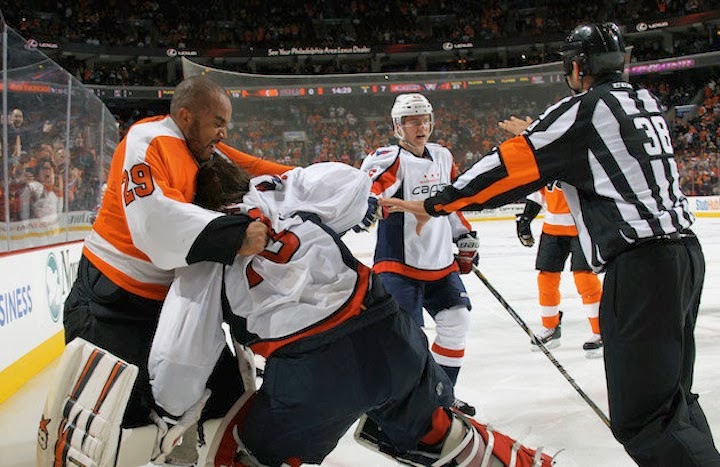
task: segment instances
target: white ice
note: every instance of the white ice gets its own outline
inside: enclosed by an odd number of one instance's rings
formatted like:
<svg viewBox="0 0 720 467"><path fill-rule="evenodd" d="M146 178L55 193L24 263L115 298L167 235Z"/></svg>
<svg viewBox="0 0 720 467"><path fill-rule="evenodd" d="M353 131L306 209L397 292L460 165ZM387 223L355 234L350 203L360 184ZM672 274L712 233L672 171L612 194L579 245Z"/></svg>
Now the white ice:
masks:
<svg viewBox="0 0 720 467"><path fill-rule="evenodd" d="M478 419L532 447L543 446L546 451L557 456L557 466L604 467L622 467L635 465L613 438L609 429L561 373L542 352L531 352L528 336L499 302L475 275L462 276L473 303L472 318L464 365L456 388L457 396L478 408ZM720 218L699 218L694 227L703 245L707 263L707 271L701 311L696 330L697 357L694 387L716 437L720 436L720 336ZM481 241L479 266L490 282L528 326L537 330L540 320L537 303L536 274L534 263L536 248L524 248L517 239L513 220L475 222ZM52 364L0 406L0 467L34 466L36 434L47 387L52 381L55 364ZM562 346L550 351L568 374L595 404L607 415L605 379L602 359L587 359L581 347L591 332L569 272L565 272L561 283L563 319ZM356 444L350 429L322 466L391 466L395 463ZM362 261L371 263L375 231L361 234L349 233L344 239ZM427 332L432 340L432 319L426 318ZM541 221L533 222L534 235L539 236Z"/></svg>

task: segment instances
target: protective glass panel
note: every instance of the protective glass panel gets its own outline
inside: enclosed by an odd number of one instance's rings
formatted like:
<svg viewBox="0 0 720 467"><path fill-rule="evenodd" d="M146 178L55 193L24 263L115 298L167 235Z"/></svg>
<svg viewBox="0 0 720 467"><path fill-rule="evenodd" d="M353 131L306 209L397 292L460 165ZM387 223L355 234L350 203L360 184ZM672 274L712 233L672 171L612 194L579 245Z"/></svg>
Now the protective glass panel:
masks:
<svg viewBox="0 0 720 467"><path fill-rule="evenodd" d="M453 152L459 168L464 169L497 144L510 136L498 128L497 122L512 115L535 117L551 103L569 94L559 63L500 70L412 73L277 76L243 74L210 68L183 58L183 76L207 75L227 89L233 101L233 126L228 139L229 144L255 155L278 159L289 164L306 165L313 162L336 160L358 165L365 155L380 147L397 142L393 134L390 111L396 96L402 93L420 92L430 100L434 111L434 129L430 140L445 145Z"/></svg>
<svg viewBox="0 0 720 467"><path fill-rule="evenodd" d="M119 139L116 120L100 100L78 80L36 49L32 41L27 41L9 27L5 26L2 36L2 114L6 116L2 121L2 167L0 215L0 251L11 251L82 239L89 231L98 205L113 151Z"/></svg>

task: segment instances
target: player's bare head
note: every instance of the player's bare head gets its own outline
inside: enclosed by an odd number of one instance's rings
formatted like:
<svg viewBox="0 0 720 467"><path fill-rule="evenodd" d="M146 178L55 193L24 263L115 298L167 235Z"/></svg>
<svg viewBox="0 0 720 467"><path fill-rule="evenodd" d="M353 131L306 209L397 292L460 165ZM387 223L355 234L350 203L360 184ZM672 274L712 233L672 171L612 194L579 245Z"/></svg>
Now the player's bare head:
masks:
<svg viewBox="0 0 720 467"><path fill-rule="evenodd" d="M226 138L232 114L232 109L230 101L225 90L209 78L204 76L195 76L182 81L176 88L171 102L170 111L171 116L185 137L188 147L196 159L200 161L206 161L213 152L216 144Z"/></svg>
<svg viewBox="0 0 720 467"><path fill-rule="evenodd" d="M219 101L228 100L227 95L223 88L211 79L205 76L199 75L184 80L176 87L171 101L170 110L172 116L178 115L182 108L190 109L192 111L198 111L212 106Z"/></svg>
<svg viewBox="0 0 720 467"><path fill-rule="evenodd" d="M224 206L240 202L249 189L249 177L247 173L235 164L219 155L202 164L196 177L196 187L195 204L207 209L218 210Z"/></svg>

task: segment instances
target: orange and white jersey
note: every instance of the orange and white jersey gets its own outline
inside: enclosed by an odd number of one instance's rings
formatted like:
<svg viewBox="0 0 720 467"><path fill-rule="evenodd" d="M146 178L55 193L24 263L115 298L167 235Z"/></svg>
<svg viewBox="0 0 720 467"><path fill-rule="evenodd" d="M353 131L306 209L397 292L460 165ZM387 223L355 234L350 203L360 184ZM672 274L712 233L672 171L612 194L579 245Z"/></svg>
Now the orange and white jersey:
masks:
<svg viewBox="0 0 720 467"><path fill-rule="evenodd" d="M156 300L164 299L174 275L175 268L187 265L186 257L198 236L208 224L223 214L204 209L192 204L195 190L195 178L198 168L195 158L189 151L184 136L170 116L146 118L132 126L114 153L102 204L92 230L86 239L83 254L105 275L117 285L137 295ZM258 160L220 143L216 149L237 162L254 175L263 169L273 172L284 171L289 167Z"/></svg>
<svg viewBox="0 0 720 467"><path fill-rule="evenodd" d="M419 280L431 281L440 279L458 270L454 258L453 239L471 231L471 226L461 213L457 212L445 217L431 217L419 235L416 231L417 219L412 213L392 213L379 220L377 230L377 242L373 270L378 273L391 272ZM397 145L380 148L366 157L361 167L373 180L372 190L376 195L387 198L394 197L407 200L423 200L441 191L450 184L457 174L452 155L448 149L435 143L428 143L421 158Z"/></svg>
<svg viewBox="0 0 720 467"><path fill-rule="evenodd" d="M574 219L571 214L570 210L559 182L555 181L547 185L538 191L527 196L528 199L545 207L546 210L542 232L549 235L560 236L578 236L578 231Z"/></svg>

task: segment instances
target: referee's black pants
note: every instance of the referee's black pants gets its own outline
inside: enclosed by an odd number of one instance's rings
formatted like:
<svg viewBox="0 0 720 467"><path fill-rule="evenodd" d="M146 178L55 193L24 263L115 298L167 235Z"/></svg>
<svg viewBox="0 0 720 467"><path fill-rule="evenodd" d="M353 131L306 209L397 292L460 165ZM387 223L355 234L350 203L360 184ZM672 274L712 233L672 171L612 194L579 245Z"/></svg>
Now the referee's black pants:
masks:
<svg viewBox="0 0 720 467"><path fill-rule="evenodd" d="M639 466L720 466L720 455L714 445L710 429L696 395L691 392L695 354L694 332L705 272L705 262L701 247L696 237L690 236L675 240L653 240L647 241L621 254L611 262L606 271L603 296L600 307L600 324L603 340L612 433Z"/></svg>

